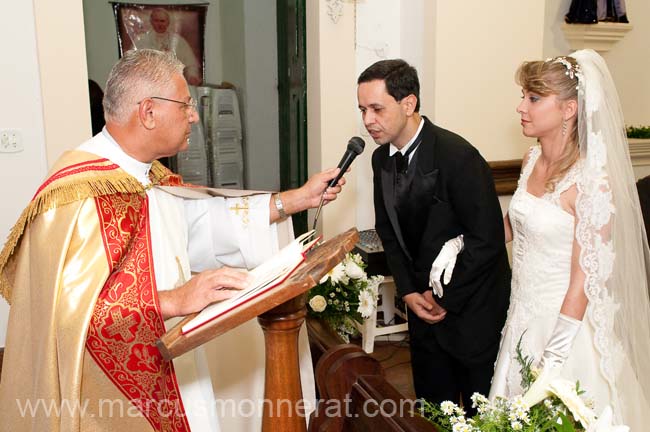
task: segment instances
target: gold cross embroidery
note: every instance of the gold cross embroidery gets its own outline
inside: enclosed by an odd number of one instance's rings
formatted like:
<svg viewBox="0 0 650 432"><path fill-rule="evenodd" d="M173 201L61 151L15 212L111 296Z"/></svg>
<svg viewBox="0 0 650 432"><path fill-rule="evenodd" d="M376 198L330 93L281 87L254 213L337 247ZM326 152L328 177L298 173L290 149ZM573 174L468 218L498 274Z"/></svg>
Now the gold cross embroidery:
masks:
<svg viewBox="0 0 650 432"><path fill-rule="evenodd" d="M248 212L249 208L246 204L246 206L240 206L240 203L238 203L233 206L230 207L230 210L233 210L239 217L239 211L245 211L245 215Z"/></svg>
<svg viewBox="0 0 650 432"><path fill-rule="evenodd" d="M249 220L249 206L248 197L241 197L241 203L238 202L234 205L229 208L230 210L235 212L236 215L240 217L243 224L248 226ZM240 210L242 213L240 216Z"/></svg>
<svg viewBox="0 0 650 432"><path fill-rule="evenodd" d="M119 310L114 310L110 312L113 323L106 327L106 331L111 338L118 334L122 337L123 340L127 341L131 339L133 335L129 328L137 324L134 317L130 314L125 317L124 318Z"/></svg>

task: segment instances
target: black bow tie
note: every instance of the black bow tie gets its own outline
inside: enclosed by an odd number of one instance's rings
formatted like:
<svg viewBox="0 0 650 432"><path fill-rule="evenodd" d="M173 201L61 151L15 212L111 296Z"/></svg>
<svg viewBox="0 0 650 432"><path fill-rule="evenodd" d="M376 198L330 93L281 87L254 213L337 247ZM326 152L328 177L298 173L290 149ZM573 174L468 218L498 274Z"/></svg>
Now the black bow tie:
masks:
<svg viewBox="0 0 650 432"><path fill-rule="evenodd" d="M418 140L412 144L404 154L400 151L395 152L392 157L396 158L395 159L395 165L396 173L401 174L405 174L408 170L410 154L415 151L415 150L419 145L420 141Z"/></svg>
<svg viewBox="0 0 650 432"><path fill-rule="evenodd" d="M408 166L409 156L404 156L401 152L397 151L393 156L395 159L395 163L396 173L401 174L403 174L407 172Z"/></svg>

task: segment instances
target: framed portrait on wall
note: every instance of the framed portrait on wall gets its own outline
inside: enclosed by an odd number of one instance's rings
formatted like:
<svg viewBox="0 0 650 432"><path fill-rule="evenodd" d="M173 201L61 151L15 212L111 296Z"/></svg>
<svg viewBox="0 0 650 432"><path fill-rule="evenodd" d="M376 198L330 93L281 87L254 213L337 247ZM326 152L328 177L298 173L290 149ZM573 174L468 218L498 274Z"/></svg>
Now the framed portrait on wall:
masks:
<svg viewBox="0 0 650 432"><path fill-rule="evenodd" d="M207 3L178 5L168 4L161 5L111 2L116 22L119 56L132 49L142 49L147 48L174 52L177 58L185 65L184 75L189 85L200 85L204 82L205 64L204 38Z"/></svg>

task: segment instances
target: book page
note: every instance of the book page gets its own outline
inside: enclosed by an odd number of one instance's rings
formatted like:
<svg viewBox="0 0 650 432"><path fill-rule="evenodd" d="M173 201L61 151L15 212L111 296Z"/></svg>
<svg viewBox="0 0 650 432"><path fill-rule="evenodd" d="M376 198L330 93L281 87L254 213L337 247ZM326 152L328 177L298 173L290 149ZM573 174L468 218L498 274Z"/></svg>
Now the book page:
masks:
<svg viewBox="0 0 650 432"><path fill-rule="evenodd" d="M194 318L182 327L181 332L185 334L215 318L234 309L238 306L256 297L262 293L284 282L290 275L305 259L304 252L313 246L319 238L310 240L315 231L309 231L294 240L269 259L249 272L252 277L252 281L249 288L237 292L237 294L229 299L209 305Z"/></svg>

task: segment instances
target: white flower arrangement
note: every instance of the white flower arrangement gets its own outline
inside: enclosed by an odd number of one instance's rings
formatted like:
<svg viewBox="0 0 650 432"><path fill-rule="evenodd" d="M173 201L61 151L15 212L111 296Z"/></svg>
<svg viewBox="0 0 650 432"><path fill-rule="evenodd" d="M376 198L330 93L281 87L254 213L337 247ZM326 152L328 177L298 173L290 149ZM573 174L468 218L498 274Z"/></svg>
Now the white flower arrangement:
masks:
<svg viewBox="0 0 650 432"><path fill-rule="evenodd" d="M527 406L520 394L509 399L498 397L492 402L482 394L475 393L471 396L472 406L478 413L474 416L466 419L464 410L451 401L445 401L438 405L423 401L422 410L423 416L436 425L440 432L481 432L490 431L509 432L513 431L532 432L546 431L551 432L629 432L629 427L622 425L612 425L612 409L608 405L598 417L588 403L581 396L583 392L576 383L560 378L550 382L548 390L552 395L532 407ZM520 341L517 347L518 360L522 368L522 382L527 389L534 379L535 373L531 367L531 360L521 354Z"/></svg>
<svg viewBox="0 0 650 432"><path fill-rule="evenodd" d="M369 278L365 271L366 265L359 254L347 253L344 260L327 273L320 281L318 285L310 290L308 294L308 310L311 315L322 318L332 326L345 340L349 342L349 336L357 333L353 321L360 323L375 311L378 295L378 286L383 280L383 276L373 276Z"/></svg>
<svg viewBox="0 0 650 432"><path fill-rule="evenodd" d="M608 405L598 417L587 405L577 393L575 383L560 379L551 383L548 390L553 393L553 397L545 399L542 403L530 408L524 402L521 395L508 399L501 398L491 401L479 393L474 393L471 398L473 403L472 407L477 409L478 415L466 419L464 410L451 401L443 401L438 408L424 401L423 414L442 431L465 432L499 431L508 432L512 431L535 432L539 431L596 432L630 432L627 426L616 426L612 424L612 411Z"/></svg>

